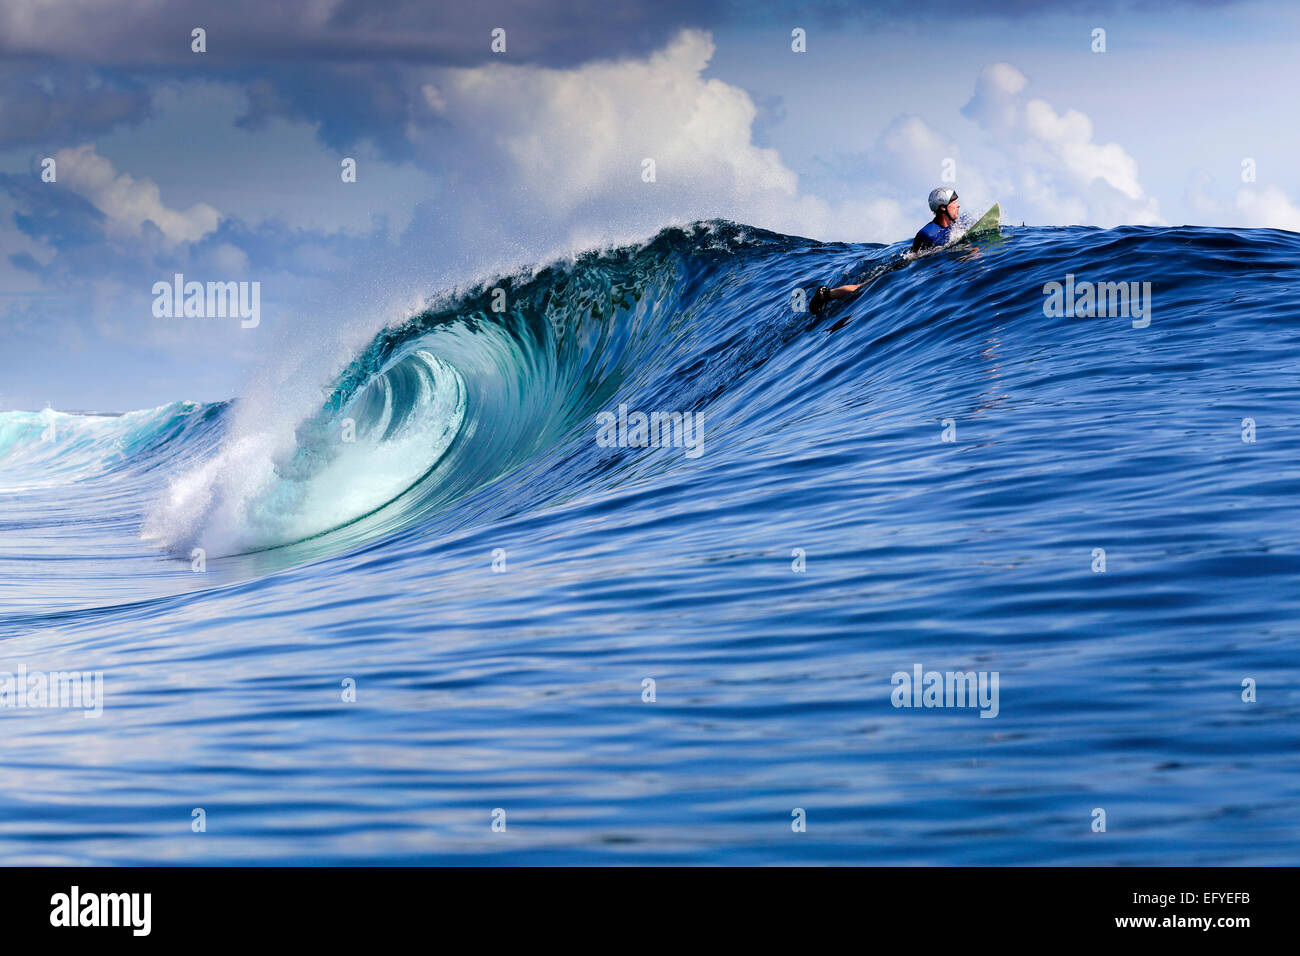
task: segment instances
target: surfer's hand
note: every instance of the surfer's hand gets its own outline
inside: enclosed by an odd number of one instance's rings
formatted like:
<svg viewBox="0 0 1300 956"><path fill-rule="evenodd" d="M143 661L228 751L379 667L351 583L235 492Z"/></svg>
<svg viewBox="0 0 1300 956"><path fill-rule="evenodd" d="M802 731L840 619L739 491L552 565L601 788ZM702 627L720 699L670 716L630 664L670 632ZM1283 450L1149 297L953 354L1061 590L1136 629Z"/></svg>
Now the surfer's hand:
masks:
<svg viewBox="0 0 1300 956"><path fill-rule="evenodd" d="M809 304L809 311L814 315L819 315L829 297L829 288L823 285L818 287Z"/></svg>

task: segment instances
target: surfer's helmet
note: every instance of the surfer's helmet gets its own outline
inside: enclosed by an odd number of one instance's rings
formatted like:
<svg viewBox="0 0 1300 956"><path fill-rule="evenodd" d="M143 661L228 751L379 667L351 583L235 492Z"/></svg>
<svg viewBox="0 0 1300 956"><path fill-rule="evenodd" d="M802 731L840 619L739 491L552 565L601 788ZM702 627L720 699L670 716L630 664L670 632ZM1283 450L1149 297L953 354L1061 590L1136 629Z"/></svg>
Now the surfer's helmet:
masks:
<svg viewBox="0 0 1300 956"><path fill-rule="evenodd" d="M932 212L937 212L958 198L956 191L950 188L944 187L938 187L930 192L928 199L929 207Z"/></svg>

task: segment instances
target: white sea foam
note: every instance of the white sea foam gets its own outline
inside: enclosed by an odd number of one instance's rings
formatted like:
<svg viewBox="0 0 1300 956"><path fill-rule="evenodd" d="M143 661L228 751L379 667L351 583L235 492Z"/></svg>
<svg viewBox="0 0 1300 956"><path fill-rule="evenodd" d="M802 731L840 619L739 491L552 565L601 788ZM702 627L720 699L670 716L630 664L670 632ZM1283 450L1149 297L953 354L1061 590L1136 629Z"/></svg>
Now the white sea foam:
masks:
<svg viewBox="0 0 1300 956"><path fill-rule="evenodd" d="M302 395L292 404L279 397L268 408L264 395L242 403L228 433L212 457L175 477L147 517L141 536L177 553L201 547L208 556L235 554L299 541L348 524L394 500L430 470L455 439L466 413L466 388L457 370L426 351L416 350L374 377L340 413L321 413L319 393Z"/></svg>

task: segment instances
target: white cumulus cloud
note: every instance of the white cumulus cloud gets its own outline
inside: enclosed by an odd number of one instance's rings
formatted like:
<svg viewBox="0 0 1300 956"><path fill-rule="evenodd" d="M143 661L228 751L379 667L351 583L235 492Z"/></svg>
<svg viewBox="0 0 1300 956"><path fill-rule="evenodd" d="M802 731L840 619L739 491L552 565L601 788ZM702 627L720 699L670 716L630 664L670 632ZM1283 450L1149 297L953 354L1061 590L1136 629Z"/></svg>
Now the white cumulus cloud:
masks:
<svg viewBox="0 0 1300 956"><path fill-rule="evenodd" d="M1022 200L1031 203L1041 220L1054 224L1082 223L1106 226L1124 224L1163 225L1157 200L1146 192L1140 181L1137 161L1118 143L1096 143L1093 121L1087 114L1070 107L1059 113L1043 98L1024 99L1029 80L1011 64L996 63L984 68L962 113L999 140L1013 163L1010 179L1018 185Z"/></svg>
<svg viewBox="0 0 1300 956"><path fill-rule="evenodd" d="M789 233L839 239L900 238L900 209L893 200L868 196L833 204L800 191L798 177L775 150L755 144L752 131L758 110L746 90L703 75L715 49L709 33L687 29L660 51L642 58L591 63L571 69L495 64L475 68L442 70L419 88L430 119L409 134L436 157L450 184L449 202L465 204L458 214L462 229L480 232L478 241L487 242L491 230L554 234L588 242L598 234L611 241L648 235L667 222L719 217Z"/></svg>
<svg viewBox="0 0 1300 956"><path fill-rule="evenodd" d="M1257 188L1243 187L1237 192L1234 207L1239 217L1238 224L1244 226L1274 228L1300 233L1300 208L1277 186L1269 185Z"/></svg>
<svg viewBox="0 0 1300 956"><path fill-rule="evenodd" d="M977 79L975 89L971 98L962 110L963 114L985 127L997 131L1010 129L1016 125L1018 109L1016 99L1028 84L1027 78L1015 67L1005 63L997 63L986 66Z"/></svg>
<svg viewBox="0 0 1300 956"><path fill-rule="evenodd" d="M170 243L197 241L217 228L220 217L217 210L206 204L197 204L184 211L168 208L162 200L159 186L150 179L137 179L126 173L119 173L110 160L98 154L93 144L84 144L74 148L66 148L55 153L57 182L86 199L106 217L108 230L117 234L139 235L145 222L152 222Z"/></svg>

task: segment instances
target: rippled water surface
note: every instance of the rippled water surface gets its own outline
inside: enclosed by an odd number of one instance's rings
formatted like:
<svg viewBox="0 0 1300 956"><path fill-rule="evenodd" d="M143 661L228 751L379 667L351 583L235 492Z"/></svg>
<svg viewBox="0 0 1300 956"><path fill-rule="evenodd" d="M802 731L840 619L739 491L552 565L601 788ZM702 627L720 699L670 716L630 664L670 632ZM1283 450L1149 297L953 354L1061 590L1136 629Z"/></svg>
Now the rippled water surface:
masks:
<svg viewBox="0 0 1300 956"><path fill-rule="evenodd" d="M1025 229L907 261L896 247L828 245L715 222L491 284L382 333L308 409L181 403L120 416L0 413L0 671L102 671L103 716L35 707L0 709L0 861L11 863L1289 863L1300 861L1300 526L1299 235L1262 229ZM987 720L970 708L894 708L892 674L923 670L997 673L999 713ZM1152 283L1149 328L1126 318L1045 317L1043 286L1075 280ZM697 448L602 447L596 417L619 408L702 415ZM792 289L868 279L864 293L816 317L791 309Z"/></svg>

